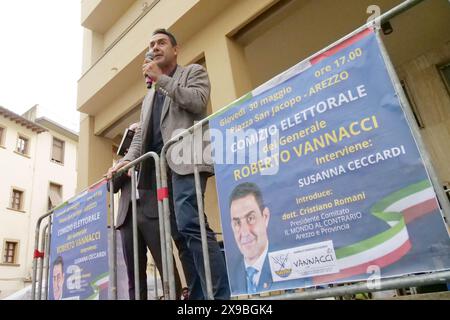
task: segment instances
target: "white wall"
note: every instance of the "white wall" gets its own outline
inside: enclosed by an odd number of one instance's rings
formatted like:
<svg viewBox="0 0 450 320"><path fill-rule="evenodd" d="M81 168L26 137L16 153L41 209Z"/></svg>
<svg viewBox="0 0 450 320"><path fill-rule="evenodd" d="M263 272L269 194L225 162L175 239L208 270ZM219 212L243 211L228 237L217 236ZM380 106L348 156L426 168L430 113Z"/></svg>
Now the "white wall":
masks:
<svg viewBox="0 0 450 320"><path fill-rule="evenodd" d="M50 182L62 185L62 197L64 201L75 195L77 174L76 170L77 152L77 142L70 139L58 133L50 131L39 134L0 116L0 126L6 127L4 148L0 148L0 251L3 256L4 239L20 240L18 258L17 262L19 266L0 265L0 298L24 287L24 279L30 277L33 259L35 226L37 219L47 211L49 186ZM19 212L7 209L9 205L12 185L24 191L24 212ZM62 165L51 161L51 155L53 136L61 140L65 141L64 164ZM18 154L14 152L18 133L22 134L29 138L29 158ZM2 256L0 262L4 261Z"/></svg>
<svg viewBox="0 0 450 320"><path fill-rule="evenodd" d="M25 276L26 270L26 257L28 250L28 228L31 212L31 195L34 165L33 156L36 151L37 134L30 130L5 118L0 117L0 125L5 128L4 135L4 148L0 148L0 166L1 170L0 181L0 251L2 255L0 258L0 263L3 262L4 244L5 239L14 240L19 240L19 249L17 257L17 264L20 266L8 266L0 265L0 296L4 296L7 291L22 287L22 283L21 279ZM24 191L23 202L23 212L19 212L8 209L10 206L10 200L12 187L16 187ZM25 157L14 152L16 146L17 138L19 133L29 138L29 152L30 158Z"/></svg>

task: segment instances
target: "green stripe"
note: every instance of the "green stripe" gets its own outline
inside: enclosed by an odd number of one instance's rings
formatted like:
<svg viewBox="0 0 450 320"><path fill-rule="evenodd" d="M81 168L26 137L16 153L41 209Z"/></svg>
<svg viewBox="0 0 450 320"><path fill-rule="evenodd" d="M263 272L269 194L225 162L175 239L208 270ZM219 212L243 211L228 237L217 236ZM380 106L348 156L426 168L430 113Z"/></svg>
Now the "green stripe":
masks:
<svg viewBox="0 0 450 320"><path fill-rule="evenodd" d="M372 210L372 214L382 220L388 222L395 221L399 221L402 217L403 216L401 213L397 212L373 212Z"/></svg>
<svg viewBox="0 0 450 320"><path fill-rule="evenodd" d="M210 119L213 119L222 114L230 109L247 101L253 98L252 92L250 92L245 95L234 101L228 105L224 107L210 116Z"/></svg>
<svg viewBox="0 0 450 320"><path fill-rule="evenodd" d="M90 284L93 290L93 294L89 296L86 300L93 300L95 297L99 292L99 286L95 283L103 278L109 276L109 272L104 272L106 273L101 274L92 280Z"/></svg>
<svg viewBox="0 0 450 320"><path fill-rule="evenodd" d="M67 205L68 203L68 201L64 201L66 202L60 204L53 208L53 212L57 211L58 210L62 207Z"/></svg>
<svg viewBox="0 0 450 320"><path fill-rule="evenodd" d="M99 280L109 275L109 272L105 272L105 273L99 275L91 281L91 285L92 285Z"/></svg>
<svg viewBox="0 0 450 320"><path fill-rule="evenodd" d="M394 203L401 199L426 189L432 186L428 180L424 180L418 183L413 184L394 193L384 198L371 207L371 213L376 217L386 222L399 222L389 229L368 239L359 242L336 250L336 256L338 259L347 257L370 249L377 246L393 237L401 231L406 226L402 212L385 212L384 210Z"/></svg>
<svg viewBox="0 0 450 320"><path fill-rule="evenodd" d="M354 244L340 249L336 250L336 255L337 259L339 259L354 255L372 248L390 239L400 232L405 226L404 218L401 218L399 222L394 226L389 229L370 238Z"/></svg>
<svg viewBox="0 0 450 320"><path fill-rule="evenodd" d="M372 207L372 211L376 211L379 212L383 211L392 204L398 201L399 200L417 192L424 190L430 187L431 186L428 180L424 180L420 182L409 186L394 193L383 199Z"/></svg>

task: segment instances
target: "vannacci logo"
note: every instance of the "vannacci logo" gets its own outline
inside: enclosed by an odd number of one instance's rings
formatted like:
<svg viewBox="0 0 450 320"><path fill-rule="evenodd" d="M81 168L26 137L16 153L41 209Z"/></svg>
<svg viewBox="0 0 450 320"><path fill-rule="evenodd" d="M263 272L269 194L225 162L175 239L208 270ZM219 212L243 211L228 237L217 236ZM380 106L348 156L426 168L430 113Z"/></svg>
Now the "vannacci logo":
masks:
<svg viewBox="0 0 450 320"><path fill-rule="evenodd" d="M289 277L292 272L292 267L291 269L289 264L288 266L288 254L281 254L277 256L273 256L272 258L275 263L279 268L278 270L275 270L275 272L278 276L282 278L286 278Z"/></svg>

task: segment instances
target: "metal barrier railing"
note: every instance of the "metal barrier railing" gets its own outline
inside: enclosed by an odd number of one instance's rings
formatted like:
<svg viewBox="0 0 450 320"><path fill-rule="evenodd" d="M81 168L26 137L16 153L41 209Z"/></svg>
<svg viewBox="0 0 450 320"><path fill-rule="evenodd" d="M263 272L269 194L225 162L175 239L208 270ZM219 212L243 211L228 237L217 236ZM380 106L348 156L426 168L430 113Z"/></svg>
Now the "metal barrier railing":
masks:
<svg viewBox="0 0 450 320"><path fill-rule="evenodd" d="M135 299L140 300L139 264L138 243L137 208L136 192L137 188L136 175L134 174L136 166L149 158L153 158L155 165L156 185L158 194L162 190L168 190L162 183L160 179L168 179L161 176L159 156L154 152L148 152L135 160L127 164L115 173L114 172L113 178L127 171L131 170L131 189L133 244L134 269L135 291ZM170 230L170 217L163 216L161 199L158 196L158 212L160 231L160 235L162 262L163 274L162 273L163 292L166 299L168 299L171 293L175 294L175 289L170 288L168 278L173 272L169 273L167 265L170 260L173 264L171 242L171 232L167 238L165 231L166 223L169 224L169 232ZM110 268L112 275L112 281L111 285L112 299L117 299L117 261L115 253L113 253L113 264ZM110 213L112 230L115 230L113 196L114 185L113 184L113 179L109 179L109 183L111 202ZM115 232L112 234L110 248L115 251L117 245L116 241ZM165 244L170 244L170 250L169 252Z"/></svg>
<svg viewBox="0 0 450 320"><path fill-rule="evenodd" d="M39 251L40 227L43 220L49 217L53 214L53 209L39 218L36 223L34 248L33 255L32 274L31 297L32 300L36 300L36 285L38 284L39 288L39 292L38 297L39 301L41 299L42 281L42 274L39 280L37 279L38 261L41 265L40 271L42 269L42 265L45 254L43 245L41 251ZM45 238L45 231L44 236ZM48 287L48 285L45 286Z"/></svg>
<svg viewBox="0 0 450 320"><path fill-rule="evenodd" d="M155 299L157 299L159 298L158 285L157 268L155 262L153 264L153 268L154 284L154 295Z"/></svg>
<svg viewBox="0 0 450 320"><path fill-rule="evenodd" d="M42 232L41 243L41 248L44 255L39 261L40 269L40 271L38 275L38 300L41 300L42 290L42 283L44 268L44 261L47 256L50 256L47 254L46 256L45 253L49 251L45 251L46 245L47 235L49 230L50 220L44 227Z"/></svg>
<svg viewBox="0 0 450 320"><path fill-rule="evenodd" d="M201 236L202 250L204 259L207 299L212 300L214 299L212 285L210 264L206 233L206 226L204 217L202 193L201 190L198 166L194 164L194 173L199 219ZM161 168L163 187L167 187L167 165L166 154L169 147L183 138L193 133L194 128L198 128L199 124L208 124L209 116L184 132L170 140L165 144L161 152ZM174 278L173 263L168 265L171 278L169 283L171 292L173 291L175 287ZM164 198L164 215L166 219L170 215L169 202L169 198ZM166 237L171 234L170 223L166 222ZM168 243L168 250L171 250L171 244ZM171 296L170 299L175 299L175 296ZM165 180L166 185L163 184Z"/></svg>
<svg viewBox="0 0 450 320"><path fill-rule="evenodd" d="M252 297L251 300L274 300L287 299L294 300L317 299L331 297L342 296L366 292L374 292L401 288L405 288L413 286L422 286L434 284L444 284L448 282L450 278L450 271L444 271L442 272L437 272L429 274L419 275L412 275L401 277L391 278L380 280L379 284L376 284L371 281L369 282L363 282L355 284L325 289L317 289L313 291L307 291L296 293L291 293L277 296L261 297Z"/></svg>
<svg viewBox="0 0 450 320"><path fill-rule="evenodd" d="M50 253L51 235L53 216L54 212L61 206L56 206L37 219L35 230L35 238L33 255L32 272L31 300L36 300L36 287L38 285L39 292L37 298L37 300L41 300L42 296L42 291L43 281L45 281L44 294L45 299L48 299L48 291L49 283L48 279L50 266ZM41 237L41 230L40 232L42 221L48 218L49 220L48 224L43 228L47 231L47 234L44 230L42 238ZM106 179L101 179L87 188L80 192L81 193L104 181ZM44 271L44 258L45 260L46 266L44 275L42 275ZM39 251L39 239L41 239L41 249ZM38 269L40 271L39 278L37 273Z"/></svg>
<svg viewBox="0 0 450 320"><path fill-rule="evenodd" d="M167 259L168 253L171 253L173 250L172 242L167 240L166 247L166 263L168 283L166 284L168 285L169 299L173 300L176 298L175 289L175 281L173 259ZM170 212L169 197L167 196L163 198L162 210L163 208L163 219L160 219L160 225L163 224L162 228L160 228L160 232L165 234L165 239L170 239L171 235ZM161 188L164 190L168 190L167 169L164 152L164 146L161 155L160 169L161 177ZM160 204L158 201L158 206ZM168 256L171 257L171 254ZM165 287L165 284L162 285Z"/></svg>
<svg viewBox="0 0 450 320"><path fill-rule="evenodd" d="M45 283L46 283L44 291L44 296L45 300L48 300L48 280L50 267L50 263L49 258L50 260L50 253L49 255L50 250L51 236L52 216L49 217L48 232L47 230L46 244L44 253L46 253L45 258L46 266L44 275Z"/></svg>
<svg viewBox="0 0 450 320"><path fill-rule="evenodd" d="M108 238L110 242L108 246L110 251L109 268L112 274L110 274L110 283L109 287L110 293L112 299L117 300L117 253L116 242L117 244L115 227L114 202L114 186L111 178L109 182L109 189L110 203L109 218L111 237Z"/></svg>
<svg viewBox="0 0 450 320"><path fill-rule="evenodd" d="M32 300L41 300L42 296L42 286L45 281L45 299L48 299L48 287L49 257L51 237L51 218L57 206L39 218L36 224L34 253L32 271L32 279L31 296ZM172 269L173 267L173 259L167 259L167 256L172 257L172 246L166 246L166 243L171 244L170 225L170 217L165 218L163 215L162 199L158 199L158 210L163 274L161 276L163 285L164 299L175 298L175 289L169 287L169 281L174 281L167 268L167 261L172 261ZM108 247L109 247L111 260L109 265L110 275L110 282L109 287L111 299L117 300L117 242L115 228L114 185L113 179L109 179L110 201L110 208L109 213L110 221L109 226L112 233ZM140 299L139 266L137 227L136 176L132 173L131 178L132 187L131 189L132 203L133 247L135 283L135 300ZM152 158L155 162L155 172L158 193L165 188L161 188L161 180L159 156L153 152L148 152L137 159L129 163L113 174L113 178L131 169L133 173L136 166L147 159ZM41 230L41 223L49 217L49 223L44 226L42 233ZM104 181L104 178L94 183L92 186L85 189L86 190ZM155 280L155 297L159 295ZM44 259L46 259L46 268L44 277ZM169 231L169 236L167 239L165 230ZM165 225L165 219L169 227L167 229ZM39 291L36 297L36 285ZM41 244L39 248L39 240L41 240Z"/></svg>

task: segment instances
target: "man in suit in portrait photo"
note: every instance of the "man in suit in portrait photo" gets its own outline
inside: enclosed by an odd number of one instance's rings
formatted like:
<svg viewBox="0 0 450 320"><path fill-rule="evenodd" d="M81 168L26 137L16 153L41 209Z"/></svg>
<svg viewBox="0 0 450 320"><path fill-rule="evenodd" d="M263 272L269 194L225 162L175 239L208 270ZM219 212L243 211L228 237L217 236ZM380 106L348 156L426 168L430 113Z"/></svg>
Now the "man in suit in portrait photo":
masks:
<svg viewBox="0 0 450 320"><path fill-rule="evenodd" d="M246 182L238 185L234 188L229 198L230 221L235 241L241 255L236 259L232 260L230 271L231 273L230 282L232 294L236 295L243 294L254 294L264 292L277 290L301 288L311 286L311 278L306 277L285 281L273 281L269 258L269 253L276 251L273 238L271 243L268 233L269 223L271 216L270 210L264 201L261 190L255 183ZM279 241L283 242L281 236Z"/></svg>
<svg viewBox="0 0 450 320"><path fill-rule="evenodd" d="M231 225L236 243L242 256L231 270L236 271L235 275L242 274L239 270L246 270L242 277L234 276L231 280L231 289L234 294L252 294L263 291L269 290L272 284L272 280L268 258L269 242L267 231L270 218L270 210L264 204L261 191L257 185L253 183L247 182L239 185L232 191L229 202Z"/></svg>
<svg viewBox="0 0 450 320"><path fill-rule="evenodd" d="M53 261L52 275L53 299L56 300L60 300L62 299L64 294L65 280L65 274L63 258L59 256Z"/></svg>

